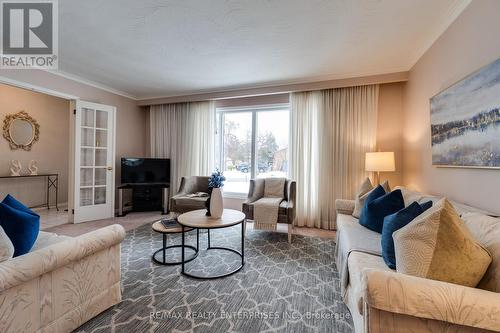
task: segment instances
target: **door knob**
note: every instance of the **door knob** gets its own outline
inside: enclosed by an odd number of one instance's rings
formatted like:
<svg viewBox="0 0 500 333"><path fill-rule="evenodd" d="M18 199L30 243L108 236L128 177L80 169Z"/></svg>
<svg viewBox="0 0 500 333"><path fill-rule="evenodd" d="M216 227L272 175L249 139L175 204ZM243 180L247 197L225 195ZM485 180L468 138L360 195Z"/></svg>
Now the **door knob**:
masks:
<svg viewBox="0 0 500 333"><path fill-rule="evenodd" d="M109 166L107 168L108 171L112 171L113 169L113 167Z"/></svg>

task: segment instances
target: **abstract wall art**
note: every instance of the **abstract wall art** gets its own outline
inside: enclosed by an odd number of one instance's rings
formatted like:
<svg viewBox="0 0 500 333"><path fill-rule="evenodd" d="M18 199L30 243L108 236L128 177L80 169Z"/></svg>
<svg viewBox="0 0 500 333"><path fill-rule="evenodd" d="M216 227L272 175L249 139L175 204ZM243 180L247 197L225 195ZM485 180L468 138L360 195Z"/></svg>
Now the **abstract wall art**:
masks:
<svg viewBox="0 0 500 333"><path fill-rule="evenodd" d="M494 62L484 67L436 95L430 99L431 140L432 144L432 163L436 166L463 167L492 168L500 168L500 58Z"/></svg>

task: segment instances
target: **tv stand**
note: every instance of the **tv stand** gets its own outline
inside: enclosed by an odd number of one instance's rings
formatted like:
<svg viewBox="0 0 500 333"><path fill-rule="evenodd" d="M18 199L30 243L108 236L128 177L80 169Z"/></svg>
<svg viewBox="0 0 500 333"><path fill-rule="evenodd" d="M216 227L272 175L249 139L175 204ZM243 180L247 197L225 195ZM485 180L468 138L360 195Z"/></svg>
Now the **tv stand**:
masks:
<svg viewBox="0 0 500 333"><path fill-rule="evenodd" d="M164 215L169 213L169 196L170 185L167 183L156 183L152 184L125 184L118 187L118 200L119 204L118 211L118 217L125 216L124 209L124 199L123 195L125 190L132 190L132 211L138 212L141 211L160 211Z"/></svg>

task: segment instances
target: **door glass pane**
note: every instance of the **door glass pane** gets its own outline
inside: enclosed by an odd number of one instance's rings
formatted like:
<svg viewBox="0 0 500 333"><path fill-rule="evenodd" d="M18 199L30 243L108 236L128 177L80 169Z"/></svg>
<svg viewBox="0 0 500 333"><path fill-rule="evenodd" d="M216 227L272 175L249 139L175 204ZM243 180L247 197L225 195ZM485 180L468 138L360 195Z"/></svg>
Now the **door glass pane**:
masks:
<svg viewBox="0 0 500 333"><path fill-rule="evenodd" d="M266 177L287 177L288 169L288 154L289 132L289 110L281 111L261 111L257 113L257 126L256 139L257 143L256 152L256 162L257 168L256 173L257 177L265 178Z"/></svg>
<svg viewBox="0 0 500 333"><path fill-rule="evenodd" d="M106 203L106 188L104 187L96 187L95 190L95 198L94 203L95 205L99 204L103 204Z"/></svg>
<svg viewBox="0 0 500 333"><path fill-rule="evenodd" d="M107 136L108 132L105 130L96 129L96 138L95 147L107 147Z"/></svg>
<svg viewBox="0 0 500 333"><path fill-rule="evenodd" d="M104 168L96 168L95 171L95 185L106 185L106 174L107 170Z"/></svg>
<svg viewBox="0 0 500 333"><path fill-rule="evenodd" d="M88 206L93 205L93 192L92 188L83 188L81 189L80 190L80 206Z"/></svg>
<svg viewBox="0 0 500 333"><path fill-rule="evenodd" d="M80 165L83 166L93 166L94 164L93 159L94 161L94 149L92 148L82 148L81 151L81 156Z"/></svg>
<svg viewBox="0 0 500 333"><path fill-rule="evenodd" d="M81 146L94 147L94 129L82 128L81 131Z"/></svg>
<svg viewBox="0 0 500 333"><path fill-rule="evenodd" d="M94 110L85 108L82 108L82 126L94 127Z"/></svg>
<svg viewBox="0 0 500 333"><path fill-rule="evenodd" d="M107 158L107 149L96 149L95 152L95 166L106 166Z"/></svg>
<svg viewBox="0 0 500 333"><path fill-rule="evenodd" d="M96 127L99 128L106 129L108 128L107 124L108 116L108 112L96 110Z"/></svg>
<svg viewBox="0 0 500 333"><path fill-rule="evenodd" d="M251 159L252 147L252 112L226 112L223 118L223 150L222 167L226 180L224 191L231 193L247 193L252 171Z"/></svg>
<svg viewBox="0 0 500 333"><path fill-rule="evenodd" d="M80 185L83 186L92 186L93 184L93 169L91 168L82 168L80 171Z"/></svg>

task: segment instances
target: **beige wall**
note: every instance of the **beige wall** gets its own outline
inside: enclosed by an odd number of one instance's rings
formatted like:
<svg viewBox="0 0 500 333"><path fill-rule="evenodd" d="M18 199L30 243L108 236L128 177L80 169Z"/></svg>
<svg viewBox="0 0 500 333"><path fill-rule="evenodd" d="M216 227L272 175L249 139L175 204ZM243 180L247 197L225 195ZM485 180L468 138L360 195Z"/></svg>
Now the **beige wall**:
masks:
<svg viewBox="0 0 500 333"><path fill-rule="evenodd" d="M120 184L120 156L126 156L143 157L148 155L147 141L146 122L147 111L146 113L138 106L136 101L104 90L59 76L46 71L34 70L0 70L0 76L63 93L77 96L83 100L98 103L115 106L117 110L116 156L115 171L116 169L116 184Z"/></svg>
<svg viewBox="0 0 500 333"><path fill-rule="evenodd" d="M68 138L69 134L68 124L70 114L68 101L63 99L6 85L0 84L0 120L3 124L6 115L16 113L20 111L25 111L37 121L40 126L40 134L39 139L29 152L21 149L11 150L6 139L0 136L0 176L10 175L10 163L12 159L20 160L22 167L22 174L29 174L27 168L30 160L37 160L40 173L59 173L59 203L67 203L69 148ZM44 178L19 178L11 180L0 179L0 201L7 194L11 194L29 206L35 206L45 203L46 183ZM51 191L51 203L55 203L55 197Z"/></svg>
<svg viewBox="0 0 500 333"><path fill-rule="evenodd" d="M404 82L385 84L380 85L379 94L378 130L377 135L377 149L380 151L391 151L395 153L395 158L396 172L381 173L381 181L387 179L392 188L398 185L402 185L403 176L402 135L403 107L403 94Z"/></svg>
<svg viewBox="0 0 500 333"><path fill-rule="evenodd" d="M500 9L500 0L482 0L472 2L448 29L423 56L411 70L409 79L404 90L404 146L403 165L404 183L409 186L429 193L445 195L453 199L498 213L500 213L500 170L453 168L436 168L431 165L430 119L429 110L429 98L464 77L500 57L500 25L497 20Z"/></svg>

